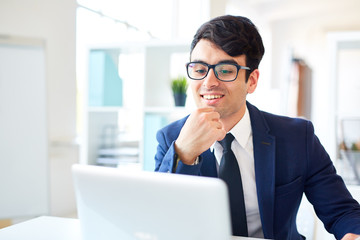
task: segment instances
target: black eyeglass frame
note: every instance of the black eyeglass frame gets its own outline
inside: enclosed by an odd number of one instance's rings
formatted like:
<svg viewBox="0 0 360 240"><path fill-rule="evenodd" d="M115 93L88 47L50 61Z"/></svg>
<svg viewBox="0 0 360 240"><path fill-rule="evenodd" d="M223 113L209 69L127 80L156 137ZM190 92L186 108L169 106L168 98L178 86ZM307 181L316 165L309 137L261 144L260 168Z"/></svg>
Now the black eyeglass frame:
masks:
<svg viewBox="0 0 360 240"><path fill-rule="evenodd" d="M248 67L239 65L235 63L220 63L212 65L203 62L199 62L195 61L196 62L190 62L186 64L186 71L189 78L193 80L203 80L208 74L210 70L212 68L217 79L223 82L230 82L235 81L237 77L240 70L240 69L249 70L249 71L252 70ZM224 80L220 79L216 71L215 72L215 67L219 65L232 65L236 67L237 68L237 72L235 78L232 80ZM208 69L206 73L203 77L198 79L196 78L191 77L189 73L188 68L190 64L201 64L208 67Z"/></svg>

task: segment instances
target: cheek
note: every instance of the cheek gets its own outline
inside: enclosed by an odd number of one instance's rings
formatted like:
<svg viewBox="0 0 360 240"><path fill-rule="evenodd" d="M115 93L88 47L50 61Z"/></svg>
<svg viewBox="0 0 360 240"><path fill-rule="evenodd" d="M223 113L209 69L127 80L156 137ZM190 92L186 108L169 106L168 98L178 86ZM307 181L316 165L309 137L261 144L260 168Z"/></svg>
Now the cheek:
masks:
<svg viewBox="0 0 360 240"><path fill-rule="evenodd" d="M236 99L243 98L245 95L246 97L247 91L247 86L244 84L240 85L238 85L231 87L233 88L228 88L228 92L230 93L233 98L238 98Z"/></svg>
<svg viewBox="0 0 360 240"><path fill-rule="evenodd" d="M191 80L190 85L190 87L194 95L196 94L201 85L201 82L203 81L197 81Z"/></svg>

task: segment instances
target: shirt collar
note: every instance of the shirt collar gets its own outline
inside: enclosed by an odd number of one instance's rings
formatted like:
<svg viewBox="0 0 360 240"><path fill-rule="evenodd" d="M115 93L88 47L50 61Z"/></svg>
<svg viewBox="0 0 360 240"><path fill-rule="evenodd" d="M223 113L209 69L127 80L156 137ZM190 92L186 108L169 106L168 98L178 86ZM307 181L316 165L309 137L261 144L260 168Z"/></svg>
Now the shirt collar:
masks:
<svg viewBox="0 0 360 240"><path fill-rule="evenodd" d="M246 107L244 116L243 117L229 132L233 135L239 144L244 148L245 148L252 131L251 127L250 116L247 107Z"/></svg>

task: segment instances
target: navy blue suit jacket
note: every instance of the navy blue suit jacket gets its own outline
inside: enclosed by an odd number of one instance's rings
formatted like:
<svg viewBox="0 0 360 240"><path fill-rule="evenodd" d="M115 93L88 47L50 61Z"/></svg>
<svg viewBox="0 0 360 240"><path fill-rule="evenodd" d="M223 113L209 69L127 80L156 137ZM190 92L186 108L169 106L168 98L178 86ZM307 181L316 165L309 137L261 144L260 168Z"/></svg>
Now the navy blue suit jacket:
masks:
<svg viewBox="0 0 360 240"><path fill-rule="evenodd" d="M313 124L305 120L278 116L261 111L249 103L247 103L250 116L253 138L255 173L259 208L263 231L265 238L276 239L302 239L296 228L296 215L304 192L313 206L317 215L322 221L329 232L334 234L337 239L341 239L346 233L355 233L360 234L360 208L358 203L352 198L343 181L337 174L332 162L319 140L314 134ZM171 124L158 131L157 135L158 145L155 159L156 163L155 171L166 172L172 172L175 155L174 144L187 117ZM180 161L175 173L217 177L216 162L213 153L208 150L201 154L199 164L193 166L185 165Z"/></svg>

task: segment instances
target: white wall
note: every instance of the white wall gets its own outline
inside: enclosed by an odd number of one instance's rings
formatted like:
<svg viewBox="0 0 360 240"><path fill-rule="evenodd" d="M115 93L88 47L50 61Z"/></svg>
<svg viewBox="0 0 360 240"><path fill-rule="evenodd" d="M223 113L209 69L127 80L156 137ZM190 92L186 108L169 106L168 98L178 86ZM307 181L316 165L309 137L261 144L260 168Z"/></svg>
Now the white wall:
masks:
<svg viewBox="0 0 360 240"><path fill-rule="evenodd" d="M288 80L288 73L284 67L287 66L290 55L304 59L311 69L313 74L312 79L313 83L312 96L313 101L312 106L312 119L317 134L332 158L335 158L335 129L333 127L334 121L332 112L334 107L331 103L334 97L330 74L333 72L329 69L331 65L329 53L327 34L336 31L360 31L360 15L357 13L360 8L360 3L358 0L357 5L350 5L346 10L342 9L335 9L331 11L320 12L316 14L311 13L291 18L276 20L271 23L272 35L272 86L283 90ZM329 131L329 129L334 129L333 131ZM346 5L346 0L343 4Z"/></svg>
<svg viewBox="0 0 360 240"><path fill-rule="evenodd" d="M48 106L50 130L50 141L69 141L75 137L75 68L75 20L76 0L0 0L0 34L44 39L46 43L46 56L48 92Z"/></svg>
<svg viewBox="0 0 360 240"><path fill-rule="evenodd" d="M345 0L341 1L333 0L249 0L227 0L227 13L247 16L257 25L264 41L265 51L264 59L260 65L260 82L254 96L250 96L260 108L282 114L286 114L287 96L286 88L289 78L289 67L292 56L304 59L311 69L313 85L312 94L312 120L315 126L316 133L331 156L335 158L335 131L328 131L333 128L332 109L331 102L333 97L330 76L331 72L329 59L327 33L341 31L360 31L360 16L357 12L360 8L360 0ZM261 84L267 84L263 91L258 91ZM266 102L271 102L271 106L277 104L279 106L267 107Z"/></svg>
<svg viewBox="0 0 360 240"><path fill-rule="evenodd" d="M50 214L57 215L62 215L74 210L74 203L71 183L70 180L70 164L78 161L77 147L73 143L76 136L76 84L75 61L75 44L76 30L75 26L76 12L76 0L0 0L0 37L6 37L8 35L40 39L45 41L46 74L47 94L47 108L49 153L49 180L51 183L50 188ZM58 201L61 199L65 201Z"/></svg>

